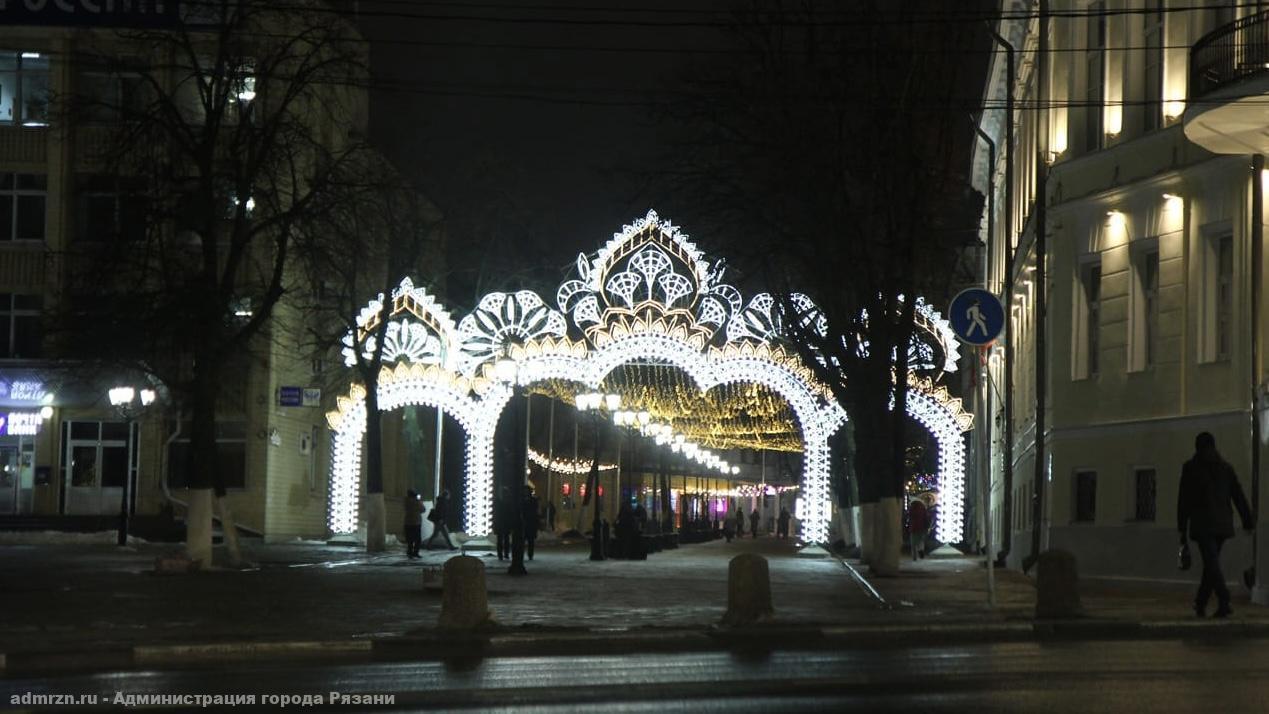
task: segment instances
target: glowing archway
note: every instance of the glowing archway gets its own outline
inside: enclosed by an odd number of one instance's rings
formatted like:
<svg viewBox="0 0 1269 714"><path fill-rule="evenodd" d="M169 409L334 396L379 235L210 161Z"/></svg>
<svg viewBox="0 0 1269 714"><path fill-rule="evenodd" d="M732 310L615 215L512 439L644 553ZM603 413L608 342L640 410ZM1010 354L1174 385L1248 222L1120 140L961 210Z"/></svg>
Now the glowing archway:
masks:
<svg viewBox="0 0 1269 714"><path fill-rule="evenodd" d="M797 357L779 346L780 324L771 295L759 294L746 305L739 290L723 281L723 265L709 262L679 229L652 211L614 235L593 257L578 256L575 278L564 281L556 294L557 311L531 291L487 294L457 325L433 298L406 279L393 293L389 310L382 294L361 313L356 331L345 338L345 353L373 349L373 327L390 319L383 353L397 364L383 367L378 380L380 409L389 410L408 405L437 406L455 417L467 435L466 530L475 537L489 534L492 518L493 442L496 423L513 390L492 376L492 362L506 350L518 362L517 379L524 386L552 379L579 382L595 390L617 366L640 360L678 367L703 394L715 387L738 382L759 384L785 399L798 422L803 444L802 495L799 516L805 541L827 543L832 510L829 489L829 438L847 419L829 391ZM909 413L938 436L941 456L940 482L950 503L939 523L939 536L959 534L964 471L960 432L970 425L958 401L930 382L917 381L909 399ZM365 389L355 385L327 417L335 435L331 466L330 529L337 534L356 530L361 438L366 425ZM823 318L807 296L792 296L799 310L822 327Z"/></svg>

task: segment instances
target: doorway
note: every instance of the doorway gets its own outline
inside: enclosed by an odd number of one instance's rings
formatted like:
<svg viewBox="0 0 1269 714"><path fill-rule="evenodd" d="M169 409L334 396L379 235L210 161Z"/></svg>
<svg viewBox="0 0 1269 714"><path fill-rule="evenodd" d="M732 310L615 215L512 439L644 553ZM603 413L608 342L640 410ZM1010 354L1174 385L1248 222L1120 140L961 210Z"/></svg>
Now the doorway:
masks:
<svg viewBox="0 0 1269 714"><path fill-rule="evenodd" d="M135 509L135 499L137 436L135 426L126 422L71 421L63 424L64 452L64 482L67 486L64 512L69 515L106 515L119 513L125 483L129 486L129 513Z"/></svg>
<svg viewBox="0 0 1269 714"><path fill-rule="evenodd" d="M33 513L34 500L34 442L31 438L19 436L0 438L0 514L13 515Z"/></svg>

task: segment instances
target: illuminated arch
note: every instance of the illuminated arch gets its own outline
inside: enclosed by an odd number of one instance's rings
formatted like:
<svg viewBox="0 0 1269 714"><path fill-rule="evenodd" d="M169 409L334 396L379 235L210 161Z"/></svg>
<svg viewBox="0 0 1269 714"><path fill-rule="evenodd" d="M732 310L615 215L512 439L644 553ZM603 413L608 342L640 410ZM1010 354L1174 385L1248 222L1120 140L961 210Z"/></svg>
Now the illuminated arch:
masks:
<svg viewBox="0 0 1269 714"><path fill-rule="evenodd" d="M490 294L457 324L431 296L406 278L393 293L390 310L381 295L360 314L357 331L345 337L346 357L353 358L352 349L372 349L365 343L380 320L390 320L391 345L385 338L385 353L396 363L385 365L378 378L380 410L416 405L435 406L455 417L467 436L465 530L474 537L488 536L492 522L493 443L495 426L514 390L492 377L492 361L505 351L518 362L517 379L523 386L547 380L569 380L597 388L617 366L639 360L651 360L682 369L702 393L721 385L739 382L761 384L788 402L802 433L804 463L799 516L807 542L828 542L831 511L828 439L847 419L831 393L797 357L779 346L780 328L770 295L758 295L746 305L739 290L723 281L725 270L720 262L710 263L677 227L651 212L619 231L591 258L581 254L576 262L577 277L564 281L555 294L558 312L530 291ZM938 531L941 538L957 540L962 516L964 453L959 434L971 425L958 400L928 379L914 378L907 411L937 436L940 449L940 483L945 503ZM329 525L333 533L353 533L357 524L362 435L366 424L365 389L355 384L326 417L333 431ZM826 330L822 315L807 296L794 295L799 312ZM941 339L936 313L923 312L924 328Z"/></svg>

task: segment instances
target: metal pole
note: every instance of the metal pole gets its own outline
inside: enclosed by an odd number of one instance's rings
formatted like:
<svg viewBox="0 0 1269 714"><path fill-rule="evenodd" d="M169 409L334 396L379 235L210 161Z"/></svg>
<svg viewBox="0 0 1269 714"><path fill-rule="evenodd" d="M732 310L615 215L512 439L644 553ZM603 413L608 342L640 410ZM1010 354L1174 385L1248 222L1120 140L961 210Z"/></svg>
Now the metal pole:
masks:
<svg viewBox="0 0 1269 714"><path fill-rule="evenodd" d="M121 493L119 528L117 538L117 545L122 546L127 545L127 536L129 524L129 497L132 475L132 465L134 457L133 450L133 433L134 421L130 416L127 420L128 434L128 461L124 476ZM19 453L19 465L21 457Z"/></svg>
<svg viewBox="0 0 1269 714"><path fill-rule="evenodd" d="M434 493L433 504L439 496L441 491L442 471L442 442L443 436L444 414L443 409L437 406L436 413L435 448L434 473Z"/></svg>
<svg viewBox="0 0 1269 714"><path fill-rule="evenodd" d="M1264 156L1256 153L1252 158L1251 254L1252 258L1249 272L1251 287L1250 331L1251 353L1250 377L1251 399L1251 506L1256 525L1252 533L1252 565L1254 582L1253 597L1257 602L1265 603L1267 595L1260 583L1262 570L1259 566L1259 536L1260 470L1261 433L1259 408L1260 378L1260 342L1262 331L1260 326L1261 280L1263 257L1263 196L1262 173L1264 169Z"/></svg>
<svg viewBox="0 0 1269 714"><path fill-rule="evenodd" d="M1006 86L1004 222L1004 270L1001 299L1005 313L1004 416L1002 527L1002 546L996 557L1003 562L1011 551L1012 537L1013 443L1014 407L1013 403L1014 341L1011 310L1013 285L1012 268L1014 260L1014 187L1015 75L1016 71L1015 50L1012 44L992 28L990 32L993 39L1006 50Z"/></svg>
<svg viewBox="0 0 1269 714"><path fill-rule="evenodd" d="M527 574L524 564L525 540L524 503L525 499L524 488L526 479L525 474L527 453L529 396L521 392L521 388L516 384L512 400L514 406L515 428L511 433L525 437L525 444L523 448L514 449L515 459L512 465L512 497L515 509L514 528L512 535L512 560L508 570L508 575L518 576ZM518 428L523 424L525 428Z"/></svg>
<svg viewBox="0 0 1269 714"><path fill-rule="evenodd" d="M550 398L550 407L548 421L548 463L554 468L554 458L553 460L554 444L555 400ZM554 486L554 474L552 468L547 468L546 473L547 484L546 487L546 497L545 501L548 508L548 514L554 507L553 500L555 497L556 490ZM548 521L548 528L552 528L553 533L552 524Z"/></svg>
<svg viewBox="0 0 1269 714"><path fill-rule="evenodd" d="M1036 296L1034 308L1035 338L1035 383L1036 397L1034 438L1035 446L1032 550L1028 560L1033 563L1039 556L1042 544L1046 476L1045 427L1047 372L1046 332L1047 292L1046 257L1047 251L1046 197L1047 183L1047 115L1041 115L1045 120L1037 122L1037 160L1035 212ZM1048 34L1047 0L1039 0L1039 33L1037 65L1038 89L1036 95L1047 101L1048 77Z"/></svg>

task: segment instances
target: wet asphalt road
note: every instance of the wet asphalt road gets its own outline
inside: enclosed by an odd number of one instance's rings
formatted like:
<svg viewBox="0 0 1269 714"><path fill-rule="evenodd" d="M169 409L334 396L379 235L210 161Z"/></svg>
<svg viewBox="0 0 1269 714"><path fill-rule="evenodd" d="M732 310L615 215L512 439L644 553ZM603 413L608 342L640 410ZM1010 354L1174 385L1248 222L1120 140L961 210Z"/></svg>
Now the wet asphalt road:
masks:
<svg viewBox="0 0 1269 714"><path fill-rule="evenodd" d="M152 693L321 694L325 700L329 692L393 694L397 709L506 711L750 712L821 711L1024 712L1269 712L1269 640L1232 639L1201 641L1159 640L1146 641L1036 642L825 651L790 650L761 653L711 652L702 653L493 658L464 661L321 664L246 663L227 669L154 670L0 679L0 710L12 705L11 695L26 693L96 693L103 698L99 710L119 692L132 695ZM58 707L31 707L32 711L62 709Z"/></svg>

